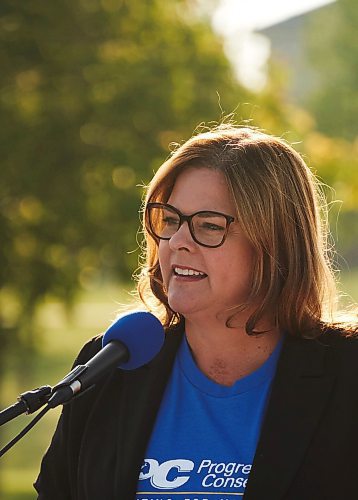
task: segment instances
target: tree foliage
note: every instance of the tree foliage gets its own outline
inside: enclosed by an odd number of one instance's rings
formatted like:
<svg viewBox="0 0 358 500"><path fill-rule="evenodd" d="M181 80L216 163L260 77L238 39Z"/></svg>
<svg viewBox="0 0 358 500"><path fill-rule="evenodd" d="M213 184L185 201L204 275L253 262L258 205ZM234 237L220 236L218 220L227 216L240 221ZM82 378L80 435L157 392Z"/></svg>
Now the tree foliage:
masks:
<svg viewBox="0 0 358 500"><path fill-rule="evenodd" d="M320 76L320 85L310 98L309 109L316 121L316 132L311 134L308 139L308 147L316 160L318 171L325 181L335 189L337 199L344 201L331 208L331 228L337 242L338 251L341 256L340 264L343 269L358 264L358 254L356 242L358 237L357 217L358 213L358 176L357 143L358 130L357 125L358 103L358 34L357 30L358 12L355 0L337 0L333 5L319 10L308 30L308 55Z"/></svg>
<svg viewBox="0 0 358 500"><path fill-rule="evenodd" d="M229 111L248 95L234 80L220 43L207 25L194 17L187 2L176 0L143 2L124 0L66 0L59 2L4 0L0 7L0 109L3 123L0 140L2 153L0 190L1 286L18 304L16 319L30 315L39 299L49 293L69 303L78 288L105 278L128 278L137 264L136 233L139 223L138 211L141 195L140 185L148 181L154 171L169 153L168 146L171 140L188 137L198 122L216 120L220 115L218 93Z"/></svg>
<svg viewBox="0 0 358 500"><path fill-rule="evenodd" d="M308 35L309 54L313 65L320 75L320 86L311 98L310 109L316 117L319 129L324 133L334 137L342 137L353 141L358 135L357 121L358 107L358 33L357 29L358 21L358 10L355 0L337 0L330 8L321 10L309 28Z"/></svg>

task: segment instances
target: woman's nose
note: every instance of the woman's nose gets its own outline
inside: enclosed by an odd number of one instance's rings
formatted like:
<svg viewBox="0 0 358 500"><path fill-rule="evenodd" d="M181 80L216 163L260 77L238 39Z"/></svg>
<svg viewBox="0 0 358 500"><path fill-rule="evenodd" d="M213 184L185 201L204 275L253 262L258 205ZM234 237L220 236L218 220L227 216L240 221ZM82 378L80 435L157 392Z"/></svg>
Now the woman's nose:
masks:
<svg viewBox="0 0 358 500"><path fill-rule="evenodd" d="M174 234L169 241L169 247L173 250L183 249L192 250L196 244L191 235L188 223L185 221Z"/></svg>

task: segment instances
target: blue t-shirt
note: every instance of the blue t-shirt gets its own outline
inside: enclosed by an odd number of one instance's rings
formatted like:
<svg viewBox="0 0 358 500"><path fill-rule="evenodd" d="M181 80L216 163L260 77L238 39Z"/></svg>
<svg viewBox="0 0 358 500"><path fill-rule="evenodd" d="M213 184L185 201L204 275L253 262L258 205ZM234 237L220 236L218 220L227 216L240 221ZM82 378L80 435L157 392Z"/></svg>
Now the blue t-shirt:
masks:
<svg viewBox="0 0 358 500"><path fill-rule="evenodd" d="M273 353L259 369L229 387L220 385L209 379L198 368L192 356L187 342L184 338L177 355L149 443L141 470L137 489L136 500L228 500L243 496L251 468L270 391L282 343L279 342Z"/></svg>

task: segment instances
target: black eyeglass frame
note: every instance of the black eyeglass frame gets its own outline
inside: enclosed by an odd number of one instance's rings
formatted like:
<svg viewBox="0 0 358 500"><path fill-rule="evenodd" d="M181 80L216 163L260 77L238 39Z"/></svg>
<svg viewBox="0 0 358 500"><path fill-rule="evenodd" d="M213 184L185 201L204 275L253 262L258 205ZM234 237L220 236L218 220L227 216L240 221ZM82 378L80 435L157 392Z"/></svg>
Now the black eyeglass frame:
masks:
<svg viewBox="0 0 358 500"><path fill-rule="evenodd" d="M157 202L148 202L146 206L145 213L146 228L150 235L155 239L170 240L173 235L169 237L165 237L159 236L155 233L151 224L151 217L149 216L149 212L151 208L160 208L164 209L167 208L175 212L179 217L179 224L176 232L178 231L184 222L187 222L192 239L198 244L205 247L210 248L216 248L221 246L225 242L229 229L230 224L235 221L234 217L223 213L214 211L206 210L199 211L194 213L190 215L185 215L180 212L177 208L169 204ZM216 245L208 245L201 242L195 236L192 222L192 218L197 215L202 213L219 215L226 219L226 225L225 232L220 243Z"/></svg>

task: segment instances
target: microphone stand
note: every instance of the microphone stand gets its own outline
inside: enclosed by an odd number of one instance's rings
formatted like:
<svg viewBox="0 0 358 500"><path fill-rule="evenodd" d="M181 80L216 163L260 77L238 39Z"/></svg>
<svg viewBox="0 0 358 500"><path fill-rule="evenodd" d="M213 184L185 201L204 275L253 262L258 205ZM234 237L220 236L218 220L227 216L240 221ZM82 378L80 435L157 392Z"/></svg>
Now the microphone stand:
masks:
<svg viewBox="0 0 358 500"><path fill-rule="evenodd" d="M18 402L11 406L0 412L0 426L15 418L23 413L31 414L46 404L46 406L10 443L0 450L0 458L5 453L31 429L49 409L65 404L77 397L92 389L95 383L94 380L100 376L104 368L108 369L116 365L119 361L126 362L129 358L129 352L126 346L119 341L113 340L108 344L84 365L78 365L58 383L55 387L47 386L43 386L37 389L23 393L18 398ZM88 373L89 367L91 368L89 376Z"/></svg>
<svg viewBox="0 0 358 500"><path fill-rule="evenodd" d="M77 393L81 387L80 383L77 381L77 377L88 370L88 365L78 365L53 388L47 385L21 394L18 398L18 402L0 412L0 426L10 421L23 413L30 414L36 411L43 406L46 405L23 430L4 447L0 451L0 458L20 440L49 410L61 404L65 404L75 397L84 393L93 388L93 384L88 387L78 395Z"/></svg>
<svg viewBox="0 0 358 500"><path fill-rule="evenodd" d="M51 386L46 385L38 388L21 394L18 398L18 402L0 412L0 426L10 421L23 413L30 414L36 411L44 405L45 405L51 396L52 390Z"/></svg>
<svg viewBox="0 0 358 500"><path fill-rule="evenodd" d="M79 389L76 385L73 388L73 383L77 378L80 375L86 371L88 367L85 365L78 365L68 374L53 388L48 385L42 386L38 388L21 394L18 398L18 402L0 412L0 426L10 421L23 413L30 414L36 411L50 401L51 408L69 401Z"/></svg>
<svg viewBox="0 0 358 500"><path fill-rule="evenodd" d="M30 414L36 411L48 402L52 393L52 388L47 385L21 394L18 398L18 402L0 412L0 426L12 420L18 416L24 413ZM10 443L0 450L0 458L18 441L25 435L50 408L48 406L40 412Z"/></svg>
<svg viewBox="0 0 358 500"><path fill-rule="evenodd" d="M47 404L46 407L41 410L26 427L5 446L0 450L0 458L16 444L21 438L25 436L30 429L48 412L51 407Z"/></svg>

